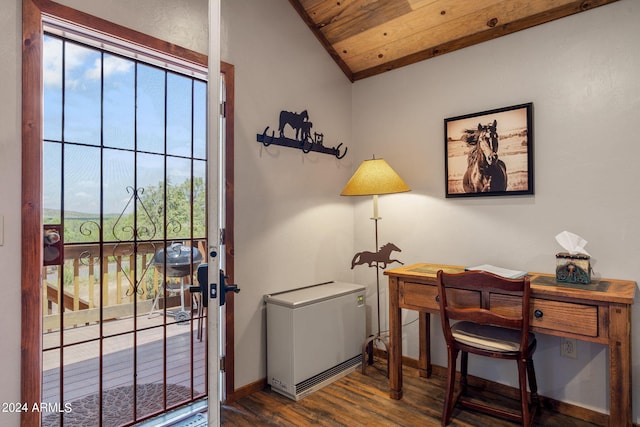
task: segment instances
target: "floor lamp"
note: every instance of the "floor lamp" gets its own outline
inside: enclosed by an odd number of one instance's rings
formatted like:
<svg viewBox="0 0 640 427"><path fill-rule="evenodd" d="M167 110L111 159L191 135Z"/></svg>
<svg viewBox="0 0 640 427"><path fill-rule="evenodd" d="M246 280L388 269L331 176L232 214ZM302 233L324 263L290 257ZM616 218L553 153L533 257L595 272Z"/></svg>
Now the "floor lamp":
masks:
<svg viewBox="0 0 640 427"><path fill-rule="evenodd" d="M378 195L398 193L410 191L410 189L402 179L390 166L384 159L376 159L374 155L373 159L363 161L355 172L342 191L340 195L347 196L373 196L373 215L372 219L375 225L375 238L376 252L380 250L378 239L378 222L381 218L378 213ZM369 364L373 363L373 344L378 341L383 343L389 355L387 342L381 338L380 305L380 274L378 261L375 262L376 274L377 320L377 333L369 337L363 345L362 356L363 354L362 371L365 374L365 355L369 352Z"/></svg>

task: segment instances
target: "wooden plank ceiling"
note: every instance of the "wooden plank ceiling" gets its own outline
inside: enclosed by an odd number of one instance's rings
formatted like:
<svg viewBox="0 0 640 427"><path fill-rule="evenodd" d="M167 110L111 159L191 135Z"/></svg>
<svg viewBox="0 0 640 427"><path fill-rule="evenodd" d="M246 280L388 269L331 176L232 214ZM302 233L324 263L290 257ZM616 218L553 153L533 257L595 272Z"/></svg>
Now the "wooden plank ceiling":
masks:
<svg viewBox="0 0 640 427"><path fill-rule="evenodd" d="M388 0L289 0L325 48L352 82L492 39L547 22L592 9L618 0Z"/></svg>

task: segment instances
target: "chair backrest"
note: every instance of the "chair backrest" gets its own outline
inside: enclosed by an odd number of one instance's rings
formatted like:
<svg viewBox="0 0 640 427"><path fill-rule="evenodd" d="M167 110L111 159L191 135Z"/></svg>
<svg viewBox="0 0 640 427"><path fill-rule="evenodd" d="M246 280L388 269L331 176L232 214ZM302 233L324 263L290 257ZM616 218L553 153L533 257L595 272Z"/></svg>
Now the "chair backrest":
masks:
<svg viewBox="0 0 640 427"><path fill-rule="evenodd" d="M450 329L452 320L468 321L479 324L503 327L525 331L529 331L530 311L530 282L529 277L525 276L519 279L508 279L485 271L468 271L460 273L446 273L441 270L437 275L438 294L444 334L448 343L454 340ZM520 348L521 352L527 348L529 333L523 333Z"/></svg>

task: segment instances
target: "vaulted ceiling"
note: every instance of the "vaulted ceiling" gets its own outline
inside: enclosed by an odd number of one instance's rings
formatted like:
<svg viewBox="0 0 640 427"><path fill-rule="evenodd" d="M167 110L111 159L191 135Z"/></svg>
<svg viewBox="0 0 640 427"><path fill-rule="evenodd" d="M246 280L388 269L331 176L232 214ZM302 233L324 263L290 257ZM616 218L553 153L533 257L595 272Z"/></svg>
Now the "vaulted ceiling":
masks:
<svg viewBox="0 0 640 427"><path fill-rule="evenodd" d="M619 0L382 0L288 0L351 81L358 80L463 48L534 26L595 8Z"/></svg>

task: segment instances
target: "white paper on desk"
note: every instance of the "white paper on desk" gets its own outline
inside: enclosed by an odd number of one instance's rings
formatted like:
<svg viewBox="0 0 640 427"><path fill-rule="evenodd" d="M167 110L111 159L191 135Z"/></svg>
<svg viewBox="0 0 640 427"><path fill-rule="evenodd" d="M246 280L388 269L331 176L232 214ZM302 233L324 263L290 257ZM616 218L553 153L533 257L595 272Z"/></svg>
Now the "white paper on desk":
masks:
<svg viewBox="0 0 640 427"><path fill-rule="evenodd" d="M466 270L479 270L488 272L507 278L515 279L523 277L527 274L527 272L518 270L512 270L492 265L486 264L468 267L467 266Z"/></svg>
<svg viewBox="0 0 640 427"><path fill-rule="evenodd" d="M579 253L589 255L589 254L584 248L588 242L581 237L575 234L568 231L564 231L555 236L556 241L569 253L573 255Z"/></svg>

